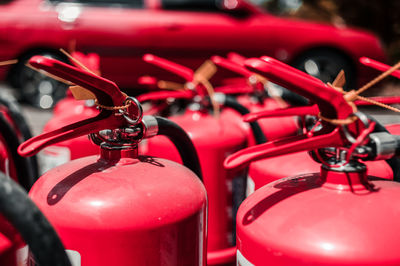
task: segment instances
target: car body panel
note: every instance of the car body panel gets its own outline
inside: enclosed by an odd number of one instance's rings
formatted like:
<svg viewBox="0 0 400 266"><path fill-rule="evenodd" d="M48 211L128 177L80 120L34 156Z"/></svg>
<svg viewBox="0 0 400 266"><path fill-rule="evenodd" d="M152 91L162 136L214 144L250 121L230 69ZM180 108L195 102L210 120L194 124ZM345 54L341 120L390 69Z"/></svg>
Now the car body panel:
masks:
<svg viewBox="0 0 400 266"><path fill-rule="evenodd" d="M101 68L103 76L113 80L123 87L135 87L139 76L150 74L163 79L174 79L167 73L142 61L141 56L145 53L153 53L193 68L197 67L206 59L215 54L225 56L227 52L238 52L248 57L267 55L275 57L285 62L290 63L307 50L323 47L339 51L351 59L360 76L365 76L367 69L358 63L359 56L367 56L379 61L387 61L378 39L372 34L359 30L348 29L297 20L280 18L263 12L253 11L245 16L222 10L207 11L163 10L161 0L148 0L139 8L129 8L118 6L93 6L71 3L52 4L47 0L14 0L7 4L0 5L0 60L18 58L28 51L39 49L51 49L55 51L61 48L68 49L72 41L76 41L76 49L85 52L97 52L100 56ZM0 68L0 79L5 79L8 68Z"/></svg>

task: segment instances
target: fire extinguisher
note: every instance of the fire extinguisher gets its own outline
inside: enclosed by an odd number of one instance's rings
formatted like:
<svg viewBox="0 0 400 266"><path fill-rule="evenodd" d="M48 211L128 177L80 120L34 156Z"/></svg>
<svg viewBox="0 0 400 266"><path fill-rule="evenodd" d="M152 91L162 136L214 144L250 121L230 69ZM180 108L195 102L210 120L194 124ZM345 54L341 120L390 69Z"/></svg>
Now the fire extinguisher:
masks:
<svg viewBox="0 0 400 266"><path fill-rule="evenodd" d="M143 58L148 62L175 72L185 73L190 89L179 91L164 91L152 92L138 96L140 102L151 101L158 101L172 98L184 100L187 107L181 112L169 116L170 119L179 125L189 134L198 153L204 177L204 182L207 192L209 201L208 244L208 265L214 265L232 262L235 258L235 249L229 247L234 245L234 219L238 207L244 197L246 172L227 172L222 168L222 164L227 155L248 146L248 131L242 126L241 115L248 113L248 109L238 103L234 97L217 93L207 96L205 85L200 82L196 82L194 72L167 60L151 55L147 55ZM177 152L165 138L157 137L148 140L142 149L146 154L161 157L180 162ZM265 142L265 138L259 125L254 123L250 125L257 144ZM222 108L217 118L211 111L213 105L211 99L217 101Z"/></svg>
<svg viewBox="0 0 400 266"><path fill-rule="evenodd" d="M31 254L41 266L71 266L70 262L65 252L61 242L55 231L46 218L28 196L21 186L16 183L0 172L0 211L1 215L0 220L0 265L9 266L31 265L28 259L28 250L27 246L28 244Z"/></svg>
<svg viewBox="0 0 400 266"><path fill-rule="evenodd" d="M91 156L72 161L47 172L35 183L30 192L31 197L55 227L71 258L79 265L89 266L116 265L205 265L207 204L206 192L200 178L202 176L196 151L186 133L174 123L161 117L144 116L139 102L134 98L126 97L113 82L53 59L36 56L29 61L32 65L87 89L95 95L101 113L96 116L35 137L19 146L19 153L25 156L34 154L46 146L85 134L90 134L94 142L100 144L100 156ZM141 139L155 135L165 135L175 144L186 167L167 160L138 154L137 146Z"/></svg>
<svg viewBox="0 0 400 266"><path fill-rule="evenodd" d="M274 82L291 89L317 103L321 113L321 127L304 135L280 140L248 148L230 156L225 162L227 169L240 168L256 160L306 150L313 150L316 157L322 164L320 173L309 173L281 179L265 186L256 191L244 201L239 210L237 218L237 265L399 265L400 259L396 244L400 236L397 224L400 214L400 207L394 203L400 192L400 184L366 175L367 168L362 160L381 160L400 155L400 136L394 136L386 132L372 133L376 124L343 98L342 93L297 73L275 65L271 60L250 59L245 63L250 69L266 76Z"/></svg>
<svg viewBox="0 0 400 266"><path fill-rule="evenodd" d="M247 181L247 195L251 194L255 190L271 182L287 176L319 171L319 163L315 162L306 152L298 152L276 157L268 158L254 162L250 166ZM256 113L252 113L244 116L245 122L252 122L263 118L276 117L281 117L297 115L304 118L306 116L318 117L319 109L317 105L309 105L311 106L292 107L270 111L264 111ZM387 179L398 181L400 180L400 158L391 158L385 161L376 161L366 162L368 170L368 174ZM363 98L354 102L358 106L369 104L372 102L380 102L388 104L399 102L399 97L389 97L371 97L367 99ZM394 134L399 131L400 125L388 125L388 130ZM375 130L383 131L387 131L383 126L377 125ZM291 71L287 65L286 71ZM314 122L313 124L308 127L314 127Z"/></svg>

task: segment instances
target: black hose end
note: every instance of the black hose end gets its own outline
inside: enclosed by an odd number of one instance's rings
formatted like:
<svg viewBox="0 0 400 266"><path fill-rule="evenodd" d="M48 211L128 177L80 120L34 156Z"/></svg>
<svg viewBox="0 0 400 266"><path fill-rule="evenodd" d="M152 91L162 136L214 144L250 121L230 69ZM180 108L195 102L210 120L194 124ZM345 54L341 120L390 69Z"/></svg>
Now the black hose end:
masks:
<svg viewBox="0 0 400 266"><path fill-rule="evenodd" d="M185 131L178 125L172 121L163 117L155 116L158 124L158 135L163 135L170 139L177 149L179 153L183 163L183 165L187 167L195 173L203 183L203 178L200 164L197 152L191 140Z"/></svg>

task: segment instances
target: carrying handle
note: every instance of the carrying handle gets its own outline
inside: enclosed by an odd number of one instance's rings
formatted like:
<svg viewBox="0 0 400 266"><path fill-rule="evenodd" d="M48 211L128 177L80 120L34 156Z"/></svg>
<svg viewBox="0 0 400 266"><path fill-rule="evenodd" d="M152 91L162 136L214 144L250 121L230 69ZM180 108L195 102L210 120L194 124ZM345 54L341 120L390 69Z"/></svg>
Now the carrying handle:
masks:
<svg viewBox="0 0 400 266"><path fill-rule="evenodd" d="M242 117L245 122L251 122L264 118L278 117L295 116L301 116L310 115L317 116L319 112L318 106L316 105L311 105L313 106L309 106L295 107L278 109L263 111L248 114Z"/></svg>
<svg viewBox="0 0 400 266"><path fill-rule="evenodd" d="M142 57L144 61L150 63L173 73L183 78L187 81L189 82L193 81L194 77L194 73L191 69L176 63L163 58L161 58L151 54L146 54Z"/></svg>
<svg viewBox="0 0 400 266"><path fill-rule="evenodd" d="M99 103L106 106L119 106L123 105L126 98L115 83L111 81L78 68L59 61L54 59L48 58L41 56L34 56L29 60L29 64L36 68L44 70L56 76L69 81L90 91L95 95Z"/></svg>
<svg viewBox="0 0 400 266"><path fill-rule="evenodd" d="M358 60L364 65L373 68L380 71L384 72L390 69L392 67L390 66L375 60L371 59L367 57L362 57ZM397 70L393 72L390 74L395 77L400 79L400 70Z"/></svg>
<svg viewBox="0 0 400 266"><path fill-rule="evenodd" d="M192 99L196 93L190 90L186 90L184 91L158 91L146 93L138 96L137 98L141 103L149 101L162 100L169 99L167 98L182 99Z"/></svg>
<svg viewBox="0 0 400 266"><path fill-rule="evenodd" d="M212 56L211 59L213 63L221 67L228 69L233 72L243 76L247 78L251 77L253 74L252 72L248 70L242 65L236 63L228 59L226 59L220 56Z"/></svg>
<svg viewBox="0 0 400 266"><path fill-rule="evenodd" d="M319 109L317 105L313 105L309 106L293 107L278 109L257 112L246 115L243 118L245 122L252 122L264 118L278 117L295 116L304 116L306 115L317 116L319 112ZM400 96L378 96L376 97L368 97L367 99L374 101L372 102L377 102L385 104L393 104L400 103ZM354 102L356 106L376 105L370 101L366 101L361 99L359 100L355 100Z"/></svg>
<svg viewBox="0 0 400 266"><path fill-rule="evenodd" d="M29 62L34 67L48 72L59 77L74 83L90 91L96 96L98 105L100 106L101 112L95 117L71 124L50 132L44 133L28 140L21 144L18 149L18 153L22 156L31 156L48 146L59 142L100 131L104 129L112 129L124 126L134 119L141 116L141 107L136 103L136 99L129 98L121 92L116 84L106 79L70 65L68 65L57 60L35 55Z"/></svg>
<svg viewBox="0 0 400 266"><path fill-rule="evenodd" d="M250 162L276 156L307 150L312 150L327 147L338 147L343 145L344 143L343 139L340 133L339 127L336 127L331 133L311 136L305 135L296 136L274 141L246 148L228 156L224 162L224 167L227 169L238 169L246 167Z"/></svg>
<svg viewBox="0 0 400 266"><path fill-rule="evenodd" d="M227 55L228 60L232 60L231 61L240 65L244 65L245 62L247 58L244 56L238 53L234 52L229 52Z"/></svg>
<svg viewBox="0 0 400 266"><path fill-rule="evenodd" d="M246 60L245 65L249 70L265 76L274 83L289 89L309 99L317 104L322 115L327 118L332 119L346 119L353 113L353 109L343 97L341 93L335 90L324 83L323 82L277 60L269 57L263 57L263 59L254 58Z"/></svg>
<svg viewBox="0 0 400 266"><path fill-rule="evenodd" d="M68 125L60 128L56 130L41 134L26 141L21 144L18 148L18 153L22 156L30 156L34 155L44 148L66 140L93 133L100 131L104 129L113 128L117 128L122 126L127 123L123 117L116 117L111 114L108 110L107 112L102 112L95 117L91 118Z"/></svg>

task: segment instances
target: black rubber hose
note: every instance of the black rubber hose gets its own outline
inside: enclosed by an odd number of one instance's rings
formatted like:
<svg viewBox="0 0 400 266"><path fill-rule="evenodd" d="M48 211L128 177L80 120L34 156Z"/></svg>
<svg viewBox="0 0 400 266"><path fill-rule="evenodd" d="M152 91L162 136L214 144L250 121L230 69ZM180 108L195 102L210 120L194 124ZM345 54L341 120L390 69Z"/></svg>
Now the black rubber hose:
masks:
<svg viewBox="0 0 400 266"><path fill-rule="evenodd" d="M156 118L158 125L158 135L163 135L167 137L174 144L178 151L182 160L184 166L188 167L191 170L198 176L201 181L203 181L202 173L200 164L197 152L191 140L185 131L178 125L170 120L162 117L156 116Z"/></svg>
<svg viewBox="0 0 400 266"><path fill-rule="evenodd" d="M23 115L21 110L15 101L2 97L0 97L0 105L3 105L6 109L6 111L12 120L13 120L14 124L13 126L21 133L22 137L22 141L25 141L33 137L31 133L31 131ZM37 156L35 155L28 158L29 163L30 161L34 182L39 176L39 170Z"/></svg>
<svg viewBox="0 0 400 266"><path fill-rule="evenodd" d="M244 115L250 113L250 111L245 107L238 102L234 97L226 95L225 99L224 106L231 108L236 111L242 115ZM255 121L249 123L256 142L256 144L261 144L266 142L267 140L260 126L257 121Z"/></svg>
<svg viewBox="0 0 400 266"><path fill-rule="evenodd" d="M393 172L393 177L394 181L400 182L400 158L396 156L397 157L395 157L385 160L386 162L391 168ZM375 127L373 132L377 133L378 132L385 132L389 133L389 131L381 124L374 118L368 115L367 116L368 118L376 123Z"/></svg>
<svg viewBox="0 0 400 266"><path fill-rule="evenodd" d="M65 249L55 230L22 188L17 184L2 173L0 173L0 212L20 234L32 253L37 264L41 266L72 266L65 252Z"/></svg>
<svg viewBox="0 0 400 266"><path fill-rule="evenodd" d="M7 149L7 153L10 157L14 164L18 182L26 191L29 191L35 180L36 180L32 169L31 164L28 158L23 157L18 154L17 149L20 144L20 142L14 130L11 126L1 114L0 116L0 134L5 142L3 145Z"/></svg>

